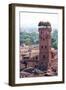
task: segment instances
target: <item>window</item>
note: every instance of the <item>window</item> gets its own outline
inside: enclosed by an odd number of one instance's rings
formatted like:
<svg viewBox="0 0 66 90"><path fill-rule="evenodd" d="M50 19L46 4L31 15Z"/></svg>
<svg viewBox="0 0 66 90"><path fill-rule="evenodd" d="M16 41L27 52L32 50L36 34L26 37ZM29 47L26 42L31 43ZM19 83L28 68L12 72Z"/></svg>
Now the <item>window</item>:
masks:
<svg viewBox="0 0 66 90"><path fill-rule="evenodd" d="M40 47L43 48L43 46Z"/></svg>
<svg viewBox="0 0 66 90"><path fill-rule="evenodd" d="M37 59L38 59L37 55L36 58Z"/></svg>
<svg viewBox="0 0 66 90"><path fill-rule="evenodd" d="M47 46L44 47L47 48Z"/></svg>
<svg viewBox="0 0 66 90"><path fill-rule="evenodd" d="M44 37L43 40L45 40Z"/></svg>
<svg viewBox="0 0 66 90"><path fill-rule="evenodd" d="M43 55L43 60L45 57L45 55Z"/></svg>

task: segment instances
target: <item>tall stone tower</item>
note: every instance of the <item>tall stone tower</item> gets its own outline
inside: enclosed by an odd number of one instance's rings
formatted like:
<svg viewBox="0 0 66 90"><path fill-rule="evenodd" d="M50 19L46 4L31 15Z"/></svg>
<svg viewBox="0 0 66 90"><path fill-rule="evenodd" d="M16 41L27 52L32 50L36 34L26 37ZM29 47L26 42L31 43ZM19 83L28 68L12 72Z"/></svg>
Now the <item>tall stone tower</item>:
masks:
<svg viewBox="0 0 66 90"><path fill-rule="evenodd" d="M48 22L39 22L38 26L39 36L39 69L44 70L42 71L47 71L49 63L51 62L51 52L50 54L51 46L51 24Z"/></svg>

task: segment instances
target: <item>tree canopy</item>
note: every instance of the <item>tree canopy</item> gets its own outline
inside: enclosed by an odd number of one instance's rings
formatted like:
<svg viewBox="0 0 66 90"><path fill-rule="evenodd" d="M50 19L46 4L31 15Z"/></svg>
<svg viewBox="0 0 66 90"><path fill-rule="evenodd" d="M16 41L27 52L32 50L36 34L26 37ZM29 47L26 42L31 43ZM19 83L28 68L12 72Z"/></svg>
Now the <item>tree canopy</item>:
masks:
<svg viewBox="0 0 66 90"><path fill-rule="evenodd" d="M52 34L51 37L52 38L51 43L52 47L56 49L58 48L58 30L55 29Z"/></svg>
<svg viewBox="0 0 66 90"><path fill-rule="evenodd" d="M39 37L38 33L33 32L31 33L24 32L20 32L20 44L25 43L27 45L28 45L32 44L30 45L34 44L38 44L39 42Z"/></svg>

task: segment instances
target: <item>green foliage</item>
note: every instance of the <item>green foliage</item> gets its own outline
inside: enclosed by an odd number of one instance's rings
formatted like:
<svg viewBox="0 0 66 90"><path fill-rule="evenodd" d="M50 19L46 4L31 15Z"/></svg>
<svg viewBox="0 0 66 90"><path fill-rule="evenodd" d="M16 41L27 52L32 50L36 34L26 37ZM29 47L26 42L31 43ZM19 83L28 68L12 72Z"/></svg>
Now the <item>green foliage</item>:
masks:
<svg viewBox="0 0 66 90"><path fill-rule="evenodd" d="M51 42L52 40L51 44L52 42L52 47L56 49L58 48L58 30L54 30L51 36L53 36L50 38L52 38Z"/></svg>
<svg viewBox="0 0 66 90"><path fill-rule="evenodd" d="M38 33L34 32L29 33L25 32L20 32L20 44L25 43L27 45L28 45L32 44L30 45L34 44L38 44L39 42L39 37Z"/></svg>

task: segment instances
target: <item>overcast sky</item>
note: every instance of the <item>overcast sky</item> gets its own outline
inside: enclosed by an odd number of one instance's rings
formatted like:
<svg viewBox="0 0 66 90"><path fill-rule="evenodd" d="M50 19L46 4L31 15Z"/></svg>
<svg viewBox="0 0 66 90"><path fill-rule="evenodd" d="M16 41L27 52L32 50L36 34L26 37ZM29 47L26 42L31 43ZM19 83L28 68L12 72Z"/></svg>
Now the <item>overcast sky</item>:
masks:
<svg viewBox="0 0 66 90"><path fill-rule="evenodd" d="M51 23L52 30L53 29L58 29L58 14L54 13L55 14L51 13L36 13L32 12L34 13L26 12L21 12L20 15L20 28L27 28L25 27L32 28L38 28L38 23L41 21L45 21L43 22L47 21Z"/></svg>

